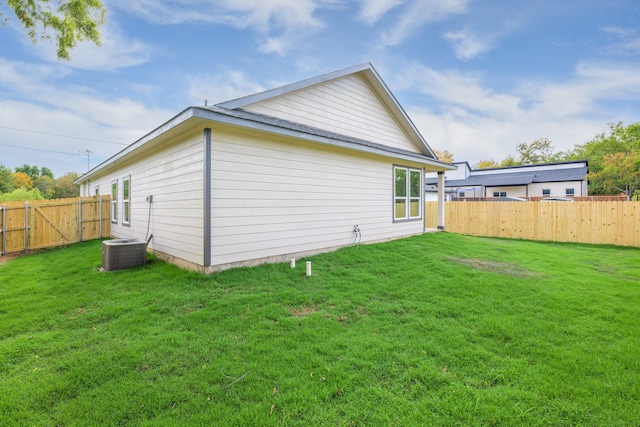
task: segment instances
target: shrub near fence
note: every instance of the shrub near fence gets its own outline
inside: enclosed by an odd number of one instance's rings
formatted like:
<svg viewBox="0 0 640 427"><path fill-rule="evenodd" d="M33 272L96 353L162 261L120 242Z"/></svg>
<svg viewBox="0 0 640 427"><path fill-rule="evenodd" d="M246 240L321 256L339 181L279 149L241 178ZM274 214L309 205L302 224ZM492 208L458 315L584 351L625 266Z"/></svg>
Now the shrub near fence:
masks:
<svg viewBox="0 0 640 427"><path fill-rule="evenodd" d="M0 255L64 245L81 241L95 239L110 236L110 196L104 196L100 197L91 197L23 202L9 202L0 204Z"/></svg>
<svg viewBox="0 0 640 427"><path fill-rule="evenodd" d="M532 240L597 244L607 244L640 247L640 202L607 201L599 202L445 202L445 230L455 233L478 236L513 238ZM426 202L425 227L430 228L437 228L437 202Z"/></svg>

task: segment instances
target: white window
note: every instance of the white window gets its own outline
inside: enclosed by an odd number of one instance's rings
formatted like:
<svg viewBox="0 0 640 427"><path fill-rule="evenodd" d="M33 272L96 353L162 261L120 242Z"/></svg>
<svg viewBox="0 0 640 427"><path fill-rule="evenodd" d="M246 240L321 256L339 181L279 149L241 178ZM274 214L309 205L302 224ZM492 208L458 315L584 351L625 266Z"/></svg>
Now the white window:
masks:
<svg viewBox="0 0 640 427"><path fill-rule="evenodd" d="M419 169L415 169L404 167L394 166L394 220L412 220L422 218L422 171Z"/></svg>
<svg viewBox="0 0 640 427"><path fill-rule="evenodd" d="M95 186L95 195L96 197L100 196L99 187L100 186Z"/></svg>
<svg viewBox="0 0 640 427"><path fill-rule="evenodd" d="M542 195L543 197L547 197L550 196L550 189L542 189Z"/></svg>
<svg viewBox="0 0 640 427"><path fill-rule="evenodd" d="M118 186L118 181L116 180L111 183L111 222L113 223L117 223L117 208Z"/></svg>
<svg viewBox="0 0 640 427"><path fill-rule="evenodd" d="M507 192L503 192L505 191L501 192L493 192L493 197L505 197L507 196Z"/></svg>
<svg viewBox="0 0 640 427"><path fill-rule="evenodd" d="M122 221L123 225L130 225L130 193L131 189L130 176L123 177L123 219Z"/></svg>
<svg viewBox="0 0 640 427"><path fill-rule="evenodd" d="M573 197L575 195L575 191L574 188L566 188L565 191L565 195L569 197Z"/></svg>

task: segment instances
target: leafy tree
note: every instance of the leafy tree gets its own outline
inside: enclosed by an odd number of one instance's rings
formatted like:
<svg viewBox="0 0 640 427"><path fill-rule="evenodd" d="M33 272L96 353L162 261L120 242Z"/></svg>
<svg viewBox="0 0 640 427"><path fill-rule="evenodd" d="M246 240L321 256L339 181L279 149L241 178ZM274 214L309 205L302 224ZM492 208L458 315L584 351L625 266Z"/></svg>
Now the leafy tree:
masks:
<svg viewBox="0 0 640 427"><path fill-rule="evenodd" d="M32 181L36 178L40 176L40 170L38 166L32 166L25 163L23 166L15 168L15 172L22 172L29 176L29 177Z"/></svg>
<svg viewBox="0 0 640 427"><path fill-rule="evenodd" d="M593 183L598 185L598 190L606 194L612 194L622 192L626 194L629 201L636 191L640 190L640 181L639 177L640 165L640 151L636 151L629 153L621 152L605 155L600 170L590 173L589 178Z"/></svg>
<svg viewBox="0 0 640 427"><path fill-rule="evenodd" d="M29 190L33 188L33 183L30 177L24 172L15 172L12 174L13 184L13 188L16 189L23 188Z"/></svg>
<svg viewBox="0 0 640 427"><path fill-rule="evenodd" d="M38 200L42 200L43 198L38 189L34 189L28 190L24 188L20 188L8 193L0 194L0 202L23 201Z"/></svg>
<svg viewBox="0 0 640 427"><path fill-rule="evenodd" d="M78 178L78 174L74 172L68 172L56 180L56 184L51 198L65 198L78 197L80 193L78 185L74 184L74 181Z"/></svg>
<svg viewBox="0 0 640 427"><path fill-rule="evenodd" d="M56 2L50 2L46 0L7 0L6 4L11 8L27 32L28 37L35 43L39 39L50 39L52 31L56 42L58 59L70 60L69 50L75 47L77 41L89 40L100 46L100 34L97 28L105 22L106 10L100 0L60 0Z"/></svg>
<svg viewBox="0 0 640 427"><path fill-rule="evenodd" d="M46 175L40 175L33 180L33 184L34 188L38 189L44 198L47 199L51 198L55 188L56 180L52 176Z"/></svg>
<svg viewBox="0 0 640 427"><path fill-rule="evenodd" d="M515 159L512 155L508 155L500 164L500 167L517 166L522 164L522 163Z"/></svg>
<svg viewBox="0 0 640 427"><path fill-rule="evenodd" d="M442 151L438 150L433 150L436 155L440 161L447 163L452 163L454 160L454 155L447 150Z"/></svg>
<svg viewBox="0 0 640 427"><path fill-rule="evenodd" d="M12 173L11 169L8 168L1 164L0 165L0 194L9 192L14 189L13 184L13 180Z"/></svg>
<svg viewBox="0 0 640 427"><path fill-rule="evenodd" d="M553 161L554 156L553 151L554 148L551 142L548 138L538 138L528 144L526 143L521 143L517 145L516 149L519 155L517 162L520 165L547 163Z"/></svg>
<svg viewBox="0 0 640 427"><path fill-rule="evenodd" d="M640 122L625 127L622 121L609 126L609 133L601 133L586 144L575 146L571 156L588 159L590 172L588 176L590 183L590 194L612 194L624 192L629 196L633 195L635 191L640 191L640 186L638 182L640 171Z"/></svg>
<svg viewBox="0 0 640 427"><path fill-rule="evenodd" d="M40 170L40 176L46 176L51 178L54 179L54 175L52 171L48 168L46 167L42 167Z"/></svg>
<svg viewBox="0 0 640 427"><path fill-rule="evenodd" d="M491 159L487 159L489 160L482 160L477 163L472 167L475 169L482 169L495 168L500 167L500 164Z"/></svg>

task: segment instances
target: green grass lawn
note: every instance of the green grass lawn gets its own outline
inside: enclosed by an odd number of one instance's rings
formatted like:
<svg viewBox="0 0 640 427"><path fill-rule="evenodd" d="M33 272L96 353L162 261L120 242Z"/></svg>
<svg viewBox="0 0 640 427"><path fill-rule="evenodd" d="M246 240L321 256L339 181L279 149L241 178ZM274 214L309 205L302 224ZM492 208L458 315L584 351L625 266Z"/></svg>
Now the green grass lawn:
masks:
<svg viewBox="0 0 640 427"><path fill-rule="evenodd" d="M389 426L446 425L637 426L640 412L640 249L477 238L440 233L354 248L313 257L313 277L305 278L303 259L293 271L288 264L231 270L208 276L183 271L151 257L146 267L120 272L100 273L101 244L98 240L18 258L0 265L0 425L177 425L228 426L271 425Z"/></svg>

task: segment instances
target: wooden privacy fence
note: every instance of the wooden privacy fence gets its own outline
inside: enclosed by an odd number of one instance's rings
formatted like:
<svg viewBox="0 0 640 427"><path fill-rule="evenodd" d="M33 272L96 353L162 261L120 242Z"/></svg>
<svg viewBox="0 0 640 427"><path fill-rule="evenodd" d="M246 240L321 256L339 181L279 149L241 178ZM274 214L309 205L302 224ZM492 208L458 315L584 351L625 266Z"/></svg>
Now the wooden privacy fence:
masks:
<svg viewBox="0 0 640 427"><path fill-rule="evenodd" d="M0 203L0 255L58 246L97 238L108 237L110 233L110 196L105 196L80 198Z"/></svg>
<svg viewBox="0 0 640 427"><path fill-rule="evenodd" d="M445 230L455 233L478 236L515 238L531 240L596 244L607 244L640 247L640 202L613 201L591 202L573 201L575 202L445 202ZM425 227L430 228L437 228L437 202L426 202Z"/></svg>

